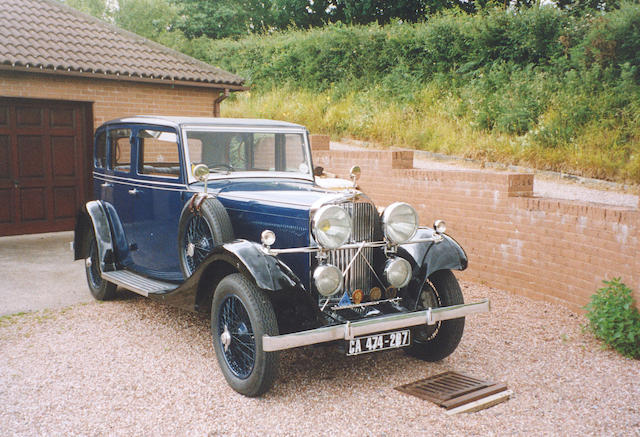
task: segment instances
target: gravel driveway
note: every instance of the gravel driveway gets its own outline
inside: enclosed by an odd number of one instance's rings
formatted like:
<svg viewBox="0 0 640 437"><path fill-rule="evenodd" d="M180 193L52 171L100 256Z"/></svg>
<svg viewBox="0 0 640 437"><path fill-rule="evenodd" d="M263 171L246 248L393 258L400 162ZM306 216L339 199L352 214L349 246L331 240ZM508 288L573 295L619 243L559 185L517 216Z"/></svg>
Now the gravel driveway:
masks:
<svg viewBox="0 0 640 437"><path fill-rule="evenodd" d="M397 351L348 358L332 347L311 347L282 352L280 378L273 389L261 399L246 399L229 388L219 370L212 348L207 317L178 310L120 290L116 301L101 303L92 300L85 284L82 262L72 263L68 244L72 233L0 238L0 435L197 435L512 435L640 435L640 361L623 358L602 346L581 329L586 319L557 304L542 303L481 285L461 281L467 301L490 296L493 312L469 317L462 343L453 355L439 363L423 363ZM451 369L507 385L514 393L512 400L480 412L450 417L433 404L397 392L394 387ZM636 195L603 191L596 201L633 207L638 204ZM550 190L574 198L594 196L581 187L563 188L553 181ZM4 315L37 309L28 314Z"/></svg>
<svg viewBox="0 0 640 437"><path fill-rule="evenodd" d="M493 313L469 317L462 343L454 354L438 364L420 362L396 351L350 358L329 347L310 347L282 353L281 375L274 388L261 399L247 399L228 388L214 358L206 317L188 313L121 291L115 301L104 303L91 302L0 319L0 435L395 435L585 435L640 435L640 363L601 349L599 344L581 330L582 317L558 305L536 302L477 284L462 282L467 300L488 296L492 299ZM396 392L393 387L450 369L508 384L515 396L507 402L481 412L450 417L434 404Z"/></svg>

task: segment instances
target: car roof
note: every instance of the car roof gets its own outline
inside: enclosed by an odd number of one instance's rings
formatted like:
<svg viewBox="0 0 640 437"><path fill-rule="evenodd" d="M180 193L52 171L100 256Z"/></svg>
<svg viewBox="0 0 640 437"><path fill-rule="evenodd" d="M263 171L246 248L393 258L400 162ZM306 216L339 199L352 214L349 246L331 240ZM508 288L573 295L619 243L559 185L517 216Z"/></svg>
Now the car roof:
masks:
<svg viewBox="0 0 640 437"><path fill-rule="evenodd" d="M205 117L189 117L157 116L140 115L116 119L105 122L102 126L117 124L150 124L168 126L174 127L187 125L194 126L239 127L281 128L292 128L304 130L307 129L301 125L283 121L263 119L237 118Z"/></svg>

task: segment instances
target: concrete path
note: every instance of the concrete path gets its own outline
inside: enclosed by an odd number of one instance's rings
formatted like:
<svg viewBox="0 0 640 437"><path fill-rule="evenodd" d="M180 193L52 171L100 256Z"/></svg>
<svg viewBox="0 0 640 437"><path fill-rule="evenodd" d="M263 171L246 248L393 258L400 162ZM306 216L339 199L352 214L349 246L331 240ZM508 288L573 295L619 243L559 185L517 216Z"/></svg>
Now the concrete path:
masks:
<svg viewBox="0 0 640 437"><path fill-rule="evenodd" d="M548 171L537 171L533 169L518 168L512 171L521 171L535 174L533 191L535 196L607 204L637 209L639 205L639 197L637 193L637 187L628 187L611 182L585 178L568 177L560 173ZM434 159L435 154L423 151L414 150L414 168L437 170L459 170L467 168L481 169L480 163L450 156L440 155ZM347 139L339 141L331 141L330 146L331 150L385 150L373 143ZM511 170L508 167L493 163L486 163L488 170Z"/></svg>
<svg viewBox="0 0 640 437"><path fill-rule="evenodd" d="M74 262L70 244L73 239L73 231L52 233L4 237L0 237L0 316L22 312L69 306L81 302L89 302L93 299L87 287L84 270L84 264L80 261Z"/></svg>

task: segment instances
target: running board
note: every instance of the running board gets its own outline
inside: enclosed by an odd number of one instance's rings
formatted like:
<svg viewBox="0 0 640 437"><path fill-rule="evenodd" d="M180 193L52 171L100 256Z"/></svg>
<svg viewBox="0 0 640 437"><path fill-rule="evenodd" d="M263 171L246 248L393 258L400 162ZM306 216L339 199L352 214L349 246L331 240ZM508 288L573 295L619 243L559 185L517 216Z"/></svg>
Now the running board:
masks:
<svg viewBox="0 0 640 437"><path fill-rule="evenodd" d="M176 284L161 281L148 278L133 272L126 270L118 270L116 271L102 272L102 278L110 282L123 287L124 288L146 297L150 294L162 294L173 290L177 288Z"/></svg>

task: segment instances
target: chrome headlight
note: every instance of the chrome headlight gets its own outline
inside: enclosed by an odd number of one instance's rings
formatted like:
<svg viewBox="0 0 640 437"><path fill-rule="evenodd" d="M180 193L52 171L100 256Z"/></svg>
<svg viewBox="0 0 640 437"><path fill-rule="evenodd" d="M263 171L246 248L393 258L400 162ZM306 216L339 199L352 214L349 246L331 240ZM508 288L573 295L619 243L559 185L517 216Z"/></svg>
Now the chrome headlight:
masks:
<svg viewBox="0 0 640 437"><path fill-rule="evenodd" d="M411 264L403 258L397 257L388 259L385 266L384 274L387 281L391 286L400 289L407 285L411 278Z"/></svg>
<svg viewBox="0 0 640 437"><path fill-rule="evenodd" d="M314 216L312 225L312 231L315 239L322 248L329 249L336 249L347 242L351 234L351 216L342 208L335 205L327 205L319 209Z"/></svg>
<svg viewBox="0 0 640 437"><path fill-rule="evenodd" d="M342 283L342 273L338 268L332 265L325 264L319 266L314 270L313 277L314 283L318 292L323 296L328 297L335 294L340 290Z"/></svg>
<svg viewBox="0 0 640 437"><path fill-rule="evenodd" d="M387 239L393 243L400 244L407 242L414 236L418 228L418 215L414 208L408 204L403 202L397 202L390 205L384 210L382 218L383 228L384 234Z"/></svg>

